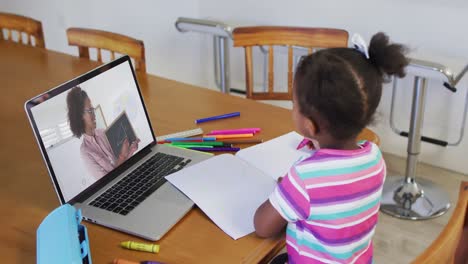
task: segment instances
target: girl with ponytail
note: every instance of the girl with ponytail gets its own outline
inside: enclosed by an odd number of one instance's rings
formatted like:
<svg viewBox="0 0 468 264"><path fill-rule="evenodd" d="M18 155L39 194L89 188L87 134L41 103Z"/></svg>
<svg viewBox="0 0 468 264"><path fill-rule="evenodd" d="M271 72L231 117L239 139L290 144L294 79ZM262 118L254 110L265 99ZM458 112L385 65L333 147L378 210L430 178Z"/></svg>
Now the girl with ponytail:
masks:
<svg viewBox="0 0 468 264"><path fill-rule="evenodd" d="M282 262L289 258L288 263L372 263L373 250L372 239L378 219L381 194L386 172L385 162L377 145L368 141L357 141L358 134L370 123L381 98L383 80L393 75L403 78L408 60L405 56L405 49L403 45L390 43L388 37L383 33L377 33L372 37L368 50L362 39L358 36L351 39L356 48L335 48L322 50L307 56L299 63L295 73L293 96L293 119L297 129L309 144L300 144L310 149L310 155L296 162L282 179L270 197L257 209L254 219L254 224L258 237L269 237L277 235L286 227L287 257L283 255Z"/></svg>

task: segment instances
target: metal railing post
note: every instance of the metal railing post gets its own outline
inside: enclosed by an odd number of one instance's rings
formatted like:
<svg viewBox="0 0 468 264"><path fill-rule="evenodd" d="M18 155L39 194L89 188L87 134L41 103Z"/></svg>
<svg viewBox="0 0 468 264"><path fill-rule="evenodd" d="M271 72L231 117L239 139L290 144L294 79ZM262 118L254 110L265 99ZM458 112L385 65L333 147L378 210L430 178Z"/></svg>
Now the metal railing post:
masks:
<svg viewBox="0 0 468 264"><path fill-rule="evenodd" d="M179 17L176 22L175 25L178 31L183 32L195 32L213 35L213 48L214 66L215 84L222 93L229 93L230 89L230 85L229 48L228 44L230 39L232 39L232 28L220 22L208 20Z"/></svg>

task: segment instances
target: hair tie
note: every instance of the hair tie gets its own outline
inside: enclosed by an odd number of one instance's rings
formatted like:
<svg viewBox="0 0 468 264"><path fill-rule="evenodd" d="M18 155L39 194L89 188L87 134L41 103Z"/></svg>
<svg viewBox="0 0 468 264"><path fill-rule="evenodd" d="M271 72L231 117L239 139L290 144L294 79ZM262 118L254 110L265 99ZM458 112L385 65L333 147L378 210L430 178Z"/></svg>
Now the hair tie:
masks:
<svg viewBox="0 0 468 264"><path fill-rule="evenodd" d="M351 39L352 45L353 43L354 48L366 57L366 59L369 59L369 55L367 45L363 38L359 34L355 33L354 33Z"/></svg>

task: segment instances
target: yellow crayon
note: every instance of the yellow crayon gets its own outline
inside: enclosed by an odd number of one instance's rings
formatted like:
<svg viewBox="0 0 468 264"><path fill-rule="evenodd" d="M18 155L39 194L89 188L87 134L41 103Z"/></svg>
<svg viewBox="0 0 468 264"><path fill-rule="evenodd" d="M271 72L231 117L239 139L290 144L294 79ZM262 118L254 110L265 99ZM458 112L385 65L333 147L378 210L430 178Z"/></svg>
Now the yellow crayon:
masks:
<svg viewBox="0 0 468 264"><path fill-rule="evenodd" d="M126 241L119 244L124 248L134 250L149 252L154 253L158 253L160 248L160 246L156 244L150 244L142 243L131 241Z"/></svg>

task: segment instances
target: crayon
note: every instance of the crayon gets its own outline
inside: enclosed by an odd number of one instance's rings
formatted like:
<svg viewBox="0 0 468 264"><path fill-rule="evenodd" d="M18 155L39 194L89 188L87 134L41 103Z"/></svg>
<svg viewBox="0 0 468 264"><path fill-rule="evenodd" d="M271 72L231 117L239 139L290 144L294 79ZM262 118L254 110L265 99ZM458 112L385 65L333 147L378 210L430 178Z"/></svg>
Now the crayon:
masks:
<svg viewBox="0 0 468 264"><path fill-rule="evenodd" d="M156 244L150 244L137 242L131 241L127 241L119 243L121 246L127 249L149 252L154 253L158 253L160 248L160 246Z"/></svg>

